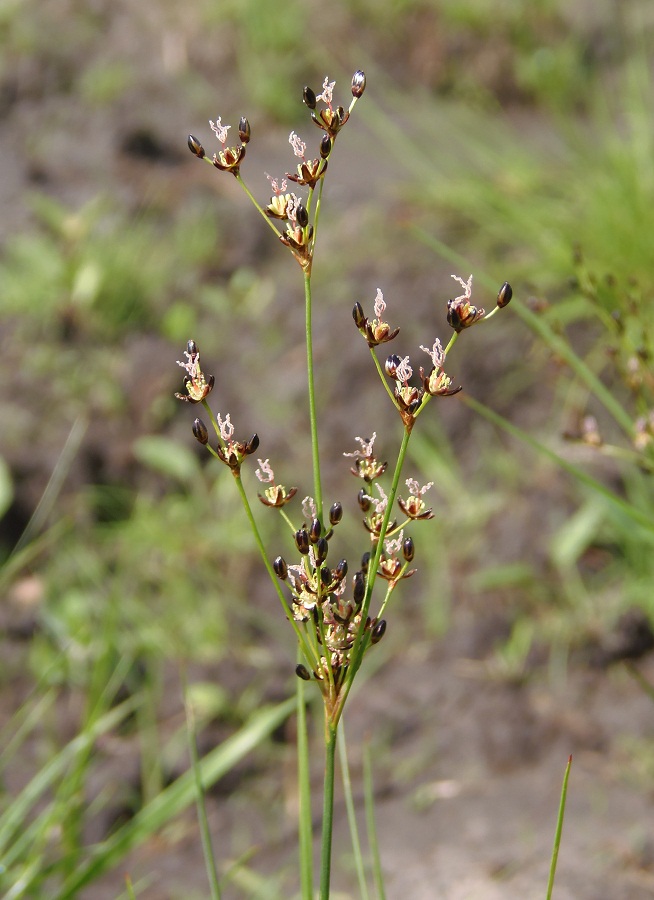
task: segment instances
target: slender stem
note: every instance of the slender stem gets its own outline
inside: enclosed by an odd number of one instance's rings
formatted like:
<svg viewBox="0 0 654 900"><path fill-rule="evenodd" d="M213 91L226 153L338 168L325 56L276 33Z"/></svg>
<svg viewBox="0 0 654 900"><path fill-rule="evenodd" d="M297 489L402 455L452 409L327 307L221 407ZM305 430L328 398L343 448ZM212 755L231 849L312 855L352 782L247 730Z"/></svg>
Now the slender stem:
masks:
<svg viewBox="0 0 654 900"><path fill-rule="evenodd" d="M312 325L312 298L310 273L304 272L305 298L306 348L308 379L308 388L311 438L312 446L312 458L314 481L314 498L318 517L322 522L322 511L323 505L317 425L314 372Z"/></svg>
<svg viewBox="0 0 654 900"><path fill-rule="evenodd" d="M321 858L320 891L319 896L320 900L329 900L330 894L331 853L332 844L334 793L335 765L335 755L337 740L337 724L332 722L325 707L325 771L324 776L323 799L322 836Z"/></svg>
<svg viewBox="0 0 654 900"><path fill-rule="evenodd" d="M265 212L254 197L239 173L235 176L237 181L257 210L279 239L280 232L274 223L272 219L267 216Z"/></svg>
<svg viewBox="0 0 654 900"><path fill-rule="evenodd" d="M297 746L298 760L299 814L299 845L301 888L302 900L312 900L313 892L313 855L311 791L310 776L310 759L307 726L305 687L305 682L298 678L296 694L297 704Z"/></svg>

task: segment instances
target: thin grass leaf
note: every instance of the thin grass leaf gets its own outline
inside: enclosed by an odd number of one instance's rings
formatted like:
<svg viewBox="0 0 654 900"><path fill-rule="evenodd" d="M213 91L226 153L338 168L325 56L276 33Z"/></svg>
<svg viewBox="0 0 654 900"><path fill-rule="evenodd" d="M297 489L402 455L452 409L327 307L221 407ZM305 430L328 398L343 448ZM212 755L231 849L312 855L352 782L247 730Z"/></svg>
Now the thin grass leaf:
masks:
<svg viewBox="0 0 654 900"><path fill-rule="evenodd" d="M468 406L491 422L531 447L573 476L576 480L590 488L609 502L611 506L650 532L654 532L654 516L642 510L615 494L611 490L584 471L566 460L548 447L533 437L481 403L467 395L462 399Z"/></svg>
<svg viewBox="0 0 654 900"><path fill-rule="evenodd" d="M78 735L44 766L16 798L12 801L11 805L0 818L0 858L5 856L9 845L18 831L24 830L25 824L34 805L62 774L74 759L93 745L99 736L115 728L131 714L138 706L140 698L132 697L107 713Z"/></svg>
<svg viewBox="0 0 654 900"><path fill-rule="evenodd" d="M192 803L195 797L195 779L192 771L187 771L108 839L92 848L90 858L64 885L56 900L69 900L76 897L79 891L122 860L127 853L142 843L166 823ZM295 707L295 698L291 698L278 705L257 711L238 732L204 757L200 763L202 781L206 788L211 786L267 737L285 720Z"/></svg>
<svg viewBox="0 0 654 900"><path fill-rule="evenodd" d="M562 832L563 823L567 794L567 790L572 761L572 757L570 754L567 764L564 776L559 807L555 837L551 861L546 898L546 900L551 900L557 864Z"/></svg>
<svg viewBox="0 0 654 900"><path fill-rule="evenodd" d="M364 750L363 764L364 768L364 797L368 840L372 854L372 864L373 874L378 900L385 900L385 890L378 837L376 826L374 810L374 792L370 746L368 744Z"/></svg>
<svg viewBox="0 0 654 900"><path fill-rule="evenodd" d="M344 722L341 718L338 734L338 750L343 782L344 795L352 847L360 894L362 900L370 900L366 882L365 864L362 853L351 782L344 729Z"/></svg>
<svg viewBox="0 0 654 900"><path fill-rule="evenodd" d="M197 740L194 711L188 695L186 681L184 677L184 699L186 715L189 752L196 791L196 803L203 851L212 900L220 900L221 895L214 853L206 810L205 797L205 790L202 777L197 746Z"/></svg>

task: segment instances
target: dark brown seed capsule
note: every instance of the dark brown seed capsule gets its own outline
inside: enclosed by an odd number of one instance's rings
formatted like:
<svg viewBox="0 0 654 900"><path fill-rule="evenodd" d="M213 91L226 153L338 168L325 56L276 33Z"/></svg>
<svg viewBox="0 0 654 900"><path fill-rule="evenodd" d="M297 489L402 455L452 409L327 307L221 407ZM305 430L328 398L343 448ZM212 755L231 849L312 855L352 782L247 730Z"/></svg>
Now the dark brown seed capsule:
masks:
<svg viewBox="0 0 654 900"><path fill-rule="evenodd" d="M407 537L403 543L403 555L405 560L409 562L413 560L415 551L414 543L412 537Z"/></svg>
<svg viewBox="0 0 654 900"><path fill-rule="evenodd" d="M358 607L363 601L365 594L366 579L363 572L359 571L354 575L353 598Z"/></svg>
<svg viewBox="0 0 654 900"><path fill-rule="evenodd" d="M329 516L330 524L333 526L337 524L341 521L343 513L343 508L341 502L335 502L330 509Z"/></svg>
<svg viewBox="0 0 654 900"><path fill-rule="evenodd" d="M193 423L192 430L194 436L198 442L205 446L208 442L208 431L206 426L200 418L196 418Z"/></svg>
<svg viewBox="0 0 654 900"><path fill-rule="evenodd" d="M249 122L246 117L241 117L238 131L240 140L243 144L247 144L249 142L251 135L251 131Z"/></svg>
<svg viewBox="0 0 654 900"><path fill-rule="evenodd" d="M332 141L329 135L325 134L322 139L320 144L320 148L319 152L322 159L327 159L331 153L332 147Z"/></svg>
<svg viewBox="0 0 654 900"><path fill-rule="evenodd" d="M358 493L357 500L361 510L366 513L370 510L371 506L371 501L370 497L366 494L365 489L362 488Z"/></svg>
<svg viewBox="0 0 654 900"><path fill-rule="evenodd" d="M355 98L361 97L366 87L366 78L365 73L361 70L357 70L352 77L352 82L351 86L352 94Z"/></svg>
<svg viewBox="0 0 654 900"><path fill-rule="evenodd" d="M367 320L364 314L361 304L357 302L354 306L352 313L355 324L360 329L365 327Z"/></svg>
<svg viewBox="0 0 654 900"><path fill-rule="evenodd" d="M296 665L295 674L303 680L307 681L311 680L311 676L309 672L305 666L301 664Z"/></svg>
<svg viewBox="0 0 654 900"><path fill-rule="evenodd" d="M321 568L320 573L320 577L322 584L326 587L330 585L332 581L332 574L329 568L326 566Z"/></svg>
<svg viewBox="0 0 654 900"><path fill-rule="evenodd" d="M295 542L299 552L304 555L308 554L310 546L309 535L305 528L298 530L295 534Z"/></svg>
<svg viewBox="0 0 654 900"><path fill-rule="evenodd" d="M309 215L305 205L299 204L296 209L296 217L297 223L300 227L304 228L308 225L309 221Z"/></svg>
<svg viewBox="0 0 654 900"><path fill-rule="evenodd" d="M187 353L192 356L198 354L198 349L197 345L194 340L189 340L187 343Z"/></svg>
<svg viewBox="0 0 654 900"><path fill-rule="evenodd" d="M273 568L276 575L282 580L286 580L288 573L288 568L286 563L282 556L278 556L273 562Z"/></svg>
<svg viewBox="0 0 654 900"><path fill-rule="evenodd" d="M347 574L348 568L348 564L346 559L341 559L334 570L333 575L334 579L340 581Z"/></svg>
<svg viewBox="0 0 654 900"><path fill-rule="evenodd" d="M322 526L320 520L316 518L312 520L309 530L309 537L312 543L316 543L321 536L322 530Z"/></svg>
<svg viewBox="0 0 654 900"><path fill-rule="evenodd" d="M194 155L201 159L205 157L205 152L200 142L193 135L189 135L187 141L189 148Z"/></svg>
<svg viewBox="0 0 654 900"><path fill-rule="evenodd" d="M361 564L361 568L365 575L366 573L367 575L370 559L372 554L368 551L362 555Z"/></svg>
<svg viewBox="0 0 654 900"><path fill-rule="evenodd" d="M253 453L258 449L260 441L256 432L245 445L245 454L249 455Z"/></svg>
<svg viewBox="0 0 654 900"><path fill-rule="evenodd" d="M371 637L371 643L376 644L382 639L386 631L387 625L387 621L382 619L373 627Z"/></svg>
<svg viewBox="0 0 654 900"><path fill-rule="evenodd" d="M303 101L308 108L312 110L316 108L317 99L315 94L313 90L309 87L305 86L303 90Z"/></svg>
<svg viewBox="0 0 654 900"><path fill-rule="evenodd" d="M315 554L316 562L320 564L325 561L327 557L329 549L329 545L325 538L320 538L314 546L315 550Z"/></svg>
<svg viewBox="0 0 654 900"><path fill-rule="evenodd" d="M497 307L503 308L509 304L511 300L513 295L511 286L508 282L504 282L498 293L497 298Z"/></svg>

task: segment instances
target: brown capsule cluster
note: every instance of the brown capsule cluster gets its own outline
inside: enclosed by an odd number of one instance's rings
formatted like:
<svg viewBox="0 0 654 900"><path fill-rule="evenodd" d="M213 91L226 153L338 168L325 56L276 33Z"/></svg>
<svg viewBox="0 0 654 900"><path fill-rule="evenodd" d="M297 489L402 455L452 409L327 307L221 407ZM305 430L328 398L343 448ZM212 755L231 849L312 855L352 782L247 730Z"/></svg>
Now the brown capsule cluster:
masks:
<svg viewBox="0 0 654 900"><path fill-rule="evenodd" d="M343 516L343 506L337 501L329 509L329 527L325 527L317 516L306 522L295 532L294 539L301 560L295 565L290 565L279 555L273 562L273 569L276 575L289 586L291 593L291 608L294 619L315 629L315 636L324 653L320 664L312 673L304 666L296 671L299 677L306 678L306 674L322 682L342 683L349 661L350 652L362 627L373 632L379 623L368 618L362 625L361 611L366 595L367 580L365 571L359 570L348 580L348 561L342 558L333 567L328 564L330 541ZM384 629L377 629L377 641L381 638Z"/></svg>

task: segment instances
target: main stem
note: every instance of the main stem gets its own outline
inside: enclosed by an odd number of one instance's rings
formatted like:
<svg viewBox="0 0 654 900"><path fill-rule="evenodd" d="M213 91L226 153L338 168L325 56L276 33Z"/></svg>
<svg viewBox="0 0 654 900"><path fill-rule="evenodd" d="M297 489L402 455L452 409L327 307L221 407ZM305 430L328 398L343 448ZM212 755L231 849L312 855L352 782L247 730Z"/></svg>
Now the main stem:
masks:
<svg viewBox="0 0 654 900"><path fill-rule="evenodd" d="M304 271L305 302L306 346L310 424L312 448L312 458L314 481L314 498L318 518L322 521L322 513L323 509L317 424L317 418L315 394L312 331L312 308L311 275Z"/></svg>
<svg viewBox="0 0 654 900"><path fill-rule="evenodd" d="M326 708L325 711L325 766L323 796L322 841L321 851L320 900L329 900L330 892L331 857L333 823L335 764L335 757L338 725L332 722Z"/></svg>

